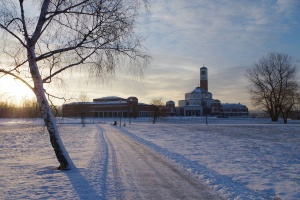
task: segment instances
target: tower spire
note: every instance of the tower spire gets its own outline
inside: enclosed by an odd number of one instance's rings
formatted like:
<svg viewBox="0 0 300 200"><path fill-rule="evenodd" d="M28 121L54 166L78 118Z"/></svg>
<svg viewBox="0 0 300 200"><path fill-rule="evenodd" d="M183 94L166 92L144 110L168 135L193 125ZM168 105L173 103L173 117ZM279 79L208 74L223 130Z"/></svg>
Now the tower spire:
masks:
<svg viewBox="0 0 300 200"><path fill-rule="evenodd" d="M203 63L203 67L200 68L200 88L204 89L204 90L208 91L208 78L207 69L204 65Z"/></svg>

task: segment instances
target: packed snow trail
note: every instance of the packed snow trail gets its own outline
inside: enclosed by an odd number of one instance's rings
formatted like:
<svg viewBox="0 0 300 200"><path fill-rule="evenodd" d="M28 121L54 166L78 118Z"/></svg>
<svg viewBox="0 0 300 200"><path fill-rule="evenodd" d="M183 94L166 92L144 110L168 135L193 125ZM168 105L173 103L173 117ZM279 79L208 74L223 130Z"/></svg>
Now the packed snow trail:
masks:
<svg viewBox="0 0 300 200"><path fill-rule="evenodd" d="M223 199L207 186L203 184L182 170L172 162L160 155L146 148L142 145L137 143L116 129L108 125L103 125L104 136L108 146L108 152L109 156L108 161L108 178L107 176L108 185L107 198L110 199L167 199L208 199L212 200L217 199Z"/></svg>

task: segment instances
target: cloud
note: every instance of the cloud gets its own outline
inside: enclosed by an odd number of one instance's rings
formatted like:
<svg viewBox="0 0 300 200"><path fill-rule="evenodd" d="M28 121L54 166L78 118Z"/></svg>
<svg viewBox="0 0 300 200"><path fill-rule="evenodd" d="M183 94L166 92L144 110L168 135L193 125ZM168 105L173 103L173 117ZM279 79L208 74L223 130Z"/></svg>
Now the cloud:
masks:
<svg viewBox="0 0 300 200"><path fill-rule="evenodd" d="M148 45L152 47L156 50L161 46L173 47L174 51L179 48L195 47L193 46L211 48L214 50L219 47L223 49L229 46L233 50L238 49L240 45L249 45L249 41L260 46L262 41L267 41L277 36L282 32L286 30L290 23L286 20L284 24L280 23L284 20L282 14L285 11L284 6L278 6L270 1L267 3L255 1L204 1L183 1L175 0L171 3L168 1L153 1L149 23L143 26L147 27L146 31L150 37L150 41ZM155 46L159 41L160 45Z"/></svg>
<svg viewBox="0 0 300 200"><path fill-rule="evenodd" d="M224 103L239 103L237 102L243 103L249 106L250 106L249 95L247 87L248 87L248 82L245 76L246 72L246 70L250 67L246 66L234 66L236 67L231 67L223 69L215 70L210 70L212 71L207 73L209 73L209 90L213 93L214 97Z"/></svg>
<svg viewBox="0 0 300 200"><path fill-rule="evenodd" d="M196 0L183 1L179 0L150 0L150 14L141 16L136 28L139 33L147 37L145 45L153 59L151 64L145 72L144 78L140 81L125 73L117 71L115 78L110 80L109 84L102 85L98 83L82 86L78 83L73 91L76 95L85 90L91 98L114 95L123 97L134 96L138 97L140 102L148 103L154 98L162 97L164 101L173 100L177 104L178 100L184 99L184 94L199 85L199 69L204 64L209 69L209 89L215 97L223 102L234 103L240 102L251 106L247 89L247 81L244 76L245 70L261 57L272 51L287 53L298 57L300 42L299 38L300 30L299 26L300 20L299 14L300 6L300 1L294 0L260 1L256 0L252 1L239 1L217 0L212 1Z"/></svg>
<svg viewBox="0 0 300 200"><path fill-rule="evenodd" d="M288 38L297 38L293 31L297 30L300 34L299 21L295 23L299 17L297 11L299 11L299 1L295 0L263 1L229 1L225 0L207 1L191 0L187 1L175 0L171 1L151 0L151 14L147 16L147 20L141 21L140 27L148 37L146 45L154 58L151 69L153 71L145 76L150 85L156 81L160 81L159 85L168 87L172 82L176 89L172 92L178 96L177 90L181 90L182 98L186 92L192 89L198 82L198 69L205 63L211 72L213 82L210 87L225 101L238 100L237 97L246 98L239 101L248 101L245 86L246 82L241 73L246 67L250 66L262 56L271 51L290 53L295 56L299 50L299 39L296 41L288 41ZM234 99L230 93L238 94ZM155 77L155 73L160 74Z"/></svg>

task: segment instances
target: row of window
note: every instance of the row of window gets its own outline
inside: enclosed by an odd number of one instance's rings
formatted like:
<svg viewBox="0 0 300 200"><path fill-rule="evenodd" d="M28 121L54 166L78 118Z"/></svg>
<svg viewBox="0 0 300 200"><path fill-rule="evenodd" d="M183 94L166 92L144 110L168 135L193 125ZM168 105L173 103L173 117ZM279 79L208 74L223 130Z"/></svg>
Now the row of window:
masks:
<svg viewBox="0 0 300 200"><path fill-rule="evenodd" d="M186 94L185 99L190 99L190 98L194 99L198 99L203 98L201 99L206 99L206 97L204 94L199 95L201 94ZM210 99L211 99L211 96L209 95L207 95L207 98Z"/></svg>

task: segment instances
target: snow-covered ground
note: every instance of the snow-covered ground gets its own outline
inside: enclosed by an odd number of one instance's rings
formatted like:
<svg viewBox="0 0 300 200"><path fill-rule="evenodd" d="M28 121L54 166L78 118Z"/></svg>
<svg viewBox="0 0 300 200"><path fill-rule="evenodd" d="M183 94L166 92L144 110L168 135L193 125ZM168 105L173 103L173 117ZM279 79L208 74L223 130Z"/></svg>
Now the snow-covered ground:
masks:
<svg viewBox="0 0 300 200"><path fill-rule="evenodd" d="M130 125L126 120L126 126L116 127L124 133L145 146L151 148L175 162L185 170L190 172L213 188L219 193L230 199L300 199L300 121L289 121L289 124L271 123L269 119L226 119L208 118L208 125L205 125L205 118L174 118L161 120L154 124L148 119L133 120ZM103 119L91 119L86 122L93 122L97 124L87 124L84 128L80 124L68 123L74 120L63 119L64 124L59 125L62 139L77 169L69 171L58 171L54 169L58 166L54 153L50 144L48 135L40 120L22 120L0 119L0 199L107 199L109 188L107 177L109 152L99 122L103 123ZM110 120L106 123L110 123L114 120Z"/></svg>
<svg viewBox="0 0 300 200"><path fill-rule="evenodd" d="M156 124L151 124L148 122L135 123L130 126L122 127L128 135L140 142L152 148L171 159L210 185L218 191L231 199L258 199L262 198L269 199L300 199L300 126L299 121L289 121L289 124L273 123L268 119L248 119L238 118L234 119L230 118L225 119L211 118L208 119L208 125L205 125L205 118L175 118L161 121Z"/></svg>
<svg viewBox="0 0 300 200"><path fill-rule="evenodd" d="M69 171L60 171L56 169L59 165L55 157L53 149L50 144L48 134L44 127L41 120L0 120L0 138L1 142L0 147L0 199L98 199L106 199L106 179L107 153L104 140L103 135L96 124L83 127L79 124L68 124L60 125L61 137L68 152L77 168Z"/></svg>

